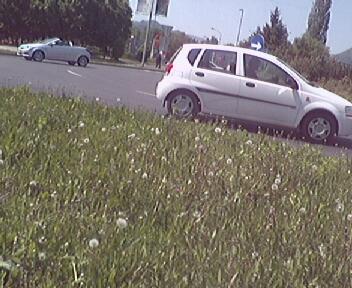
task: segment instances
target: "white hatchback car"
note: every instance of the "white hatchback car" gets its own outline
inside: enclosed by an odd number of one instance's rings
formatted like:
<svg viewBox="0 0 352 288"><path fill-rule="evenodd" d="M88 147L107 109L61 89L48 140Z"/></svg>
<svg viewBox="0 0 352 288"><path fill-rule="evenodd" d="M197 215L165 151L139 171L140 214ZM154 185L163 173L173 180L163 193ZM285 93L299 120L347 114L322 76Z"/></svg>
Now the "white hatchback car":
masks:
<svg viewBox="0 0 352 288"><path fill-rule="evenodd" d="M323 143L331 140L336 136L352 136L352 103L339 96L309 82L295 70L276 57L269 54L239 47L203 44L185 44L172 58L166 68L166 74L158 84L156 90L156 95L167 109L169 113L178 117L187 117L196 115L200 113L213 114L282 128L297 129L310 141L316 143Z"/></svg>

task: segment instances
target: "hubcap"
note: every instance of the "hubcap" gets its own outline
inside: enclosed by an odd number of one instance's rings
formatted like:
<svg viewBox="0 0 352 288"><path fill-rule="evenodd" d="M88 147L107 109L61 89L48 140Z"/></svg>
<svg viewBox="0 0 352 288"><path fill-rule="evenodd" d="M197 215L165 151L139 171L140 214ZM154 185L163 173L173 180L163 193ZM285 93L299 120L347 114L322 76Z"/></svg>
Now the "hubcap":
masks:
<svg viewBox="0 0 352 288"><path fill-rule="evenodd" d="M329 121L323 118L318 117L311 120L308 126L308 132L310 137L315 140L319 140L319 141L327 139L330 136L331 132L331 125Z"/></svg>
<svg viewBox="0 0 352 288"><path fill-rule="evenodd" d="M87 62L86 58L82 57L81 59L80 57L80 64L81 66L85 66L87 63Z"/></svg>
<svg viewBox="0 0 352 288"><path fill-rule="evenodd" d="M189 116L192 114L194 106L192 99L187 95L177 95L172 101L171 106L171 110L174 115L185 117Z"/></svg>
<svg viewBox="0 0 352 288"><path fill-rule="evenodd" d="M38 61L42 61L43 57L42 53L40 52L35 52L34 57L35 60Z"/></svg>

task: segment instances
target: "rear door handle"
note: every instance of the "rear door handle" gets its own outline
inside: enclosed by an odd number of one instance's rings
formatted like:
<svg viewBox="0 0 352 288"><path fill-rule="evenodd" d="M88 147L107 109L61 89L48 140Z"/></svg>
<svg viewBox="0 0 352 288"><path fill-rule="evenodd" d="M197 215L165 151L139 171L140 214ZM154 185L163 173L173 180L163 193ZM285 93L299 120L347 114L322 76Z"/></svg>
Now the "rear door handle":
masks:
<svg viewBox="0 0 352 288"><path fill-rule="evenodd" d="M206 75L202 72L196 72L195 75L199 77L203 77Z"/></svg>
<svg viewBox="0 0 352 288"><path fill-rule="evenodd" d="M248 82L247 81L246 86L251 88L255 88L256 85L254 83Z"/></svg>

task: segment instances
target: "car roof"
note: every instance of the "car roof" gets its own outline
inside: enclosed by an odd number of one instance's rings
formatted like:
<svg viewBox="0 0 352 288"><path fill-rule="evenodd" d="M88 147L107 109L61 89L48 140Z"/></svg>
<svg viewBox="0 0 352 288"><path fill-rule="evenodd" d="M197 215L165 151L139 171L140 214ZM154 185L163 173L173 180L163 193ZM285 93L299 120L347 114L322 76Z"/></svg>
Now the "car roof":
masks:
<svg viewBox="0 0 352 288"><path fill-rule="evenodd" d="M183 47L190 50L193 49L205 49L222 50L227 51L240 52L263 58L270 60L276 60L277 58L278 57L272 55L265 52L258 51L251 49L235 46L224 45L208 44L196 44L192 43L194 44L184 44Z"/></svg>

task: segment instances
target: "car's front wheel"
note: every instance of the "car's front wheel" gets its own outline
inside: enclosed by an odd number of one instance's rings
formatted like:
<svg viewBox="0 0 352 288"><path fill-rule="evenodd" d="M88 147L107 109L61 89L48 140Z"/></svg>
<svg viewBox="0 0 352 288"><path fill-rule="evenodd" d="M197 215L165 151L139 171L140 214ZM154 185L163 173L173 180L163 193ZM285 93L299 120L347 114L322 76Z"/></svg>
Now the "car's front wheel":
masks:
<svg viewBox="0 0 352 288"><path fill-rule="evenodd" d="M24 59L28 61L31 61L33 59L31 57L27 56L25 56Z"/></svg>
<svg viewBox="0 0 352 288"><path fill-rule="evenodd" d="M191 92L184 90L179 90L181 91L176 91L172 93L167 101L167 109L169 114L177 117L186 118L190 117L195 116L200 112L200 106L199 101L195 95Z"/></svg>
<svg viewBox="0 0 352 288"><path fill-rule="evenodd" d="M312 112L303 119L301 127L303 136L310 142L317 144L332 143L337 133L337 122L334 116L333 116L328 113L324 112Z"/></svg>
<svg viewBox="0 0 352 288"><path fill-rule="evenodd" d="M79 66L84 67L86 67L89 61L87 57L85 56L81 56L78 60L77 62Z"/></svg>
<svg viewBox="0 0 352 288"><path fill-rule="evenodd" d="M39 50L37 51L35 51L32 57L34 61L38 62L42 62L44 60L45 56L43 52Z"/></svg>
<svg viewBox="0 0 352 288"><path fill-rule="evenodd" d="M68 61L68 63L69 65L74 66L76 62L74 61Z"/></svg>

